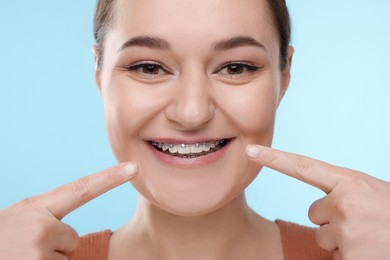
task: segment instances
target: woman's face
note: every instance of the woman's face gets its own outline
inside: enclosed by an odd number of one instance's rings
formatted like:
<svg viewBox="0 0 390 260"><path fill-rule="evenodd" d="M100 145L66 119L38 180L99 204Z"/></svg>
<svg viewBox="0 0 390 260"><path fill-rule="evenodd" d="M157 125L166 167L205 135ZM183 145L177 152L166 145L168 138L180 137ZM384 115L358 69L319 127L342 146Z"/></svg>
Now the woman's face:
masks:
<svg viewBox="0 0 390 260"><path fill-rule="evenodd" d="M164 210L178 215L193 216L208 213L222 206L241 193L257 175L260 168L246 159L244 152L247 144L253 143L271 145L276 109L289 81L289 69L281 72L279 66L279 50L278 37L265 1L253 0L240 1L232 0L158 0L116 0L115 24L106 36L102 68L97 69L97 80L104 104L107 127L110 141L114 154L119 162L132 161L137 163L140 173L132 182L133 186L153 204Z"/></svg>

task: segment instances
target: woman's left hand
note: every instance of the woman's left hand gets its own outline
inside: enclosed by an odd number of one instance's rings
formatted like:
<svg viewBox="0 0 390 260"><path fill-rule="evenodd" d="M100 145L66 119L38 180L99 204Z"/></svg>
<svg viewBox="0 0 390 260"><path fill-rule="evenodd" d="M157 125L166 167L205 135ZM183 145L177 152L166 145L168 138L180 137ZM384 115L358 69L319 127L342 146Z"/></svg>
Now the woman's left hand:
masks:
<svg viewBox="0 0 390 260"><path fill-rule="evenodd" d="M324 191L327 195L313 203L309 210L309 217L312 222L320 226L316 234L316 239L319 246L328 251L334 251L334 259L354 259L390 259L390 183L373 177L361 172L336 166L310 158L257 145L248 145L246 152L249 158L260 165L268 167L314 186Z"/></svg>

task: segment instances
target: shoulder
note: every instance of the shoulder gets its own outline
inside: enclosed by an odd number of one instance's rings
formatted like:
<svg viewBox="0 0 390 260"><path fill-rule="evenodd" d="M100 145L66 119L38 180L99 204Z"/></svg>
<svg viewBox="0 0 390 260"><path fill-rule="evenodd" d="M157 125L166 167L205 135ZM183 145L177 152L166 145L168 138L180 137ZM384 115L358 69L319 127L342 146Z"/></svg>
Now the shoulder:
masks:
<svg viewBox="0 0 390 260"><path fill-rule="evenodd" d="M98 232L92 233L80 237L79 247L72 253L68 257L69 260L77 260L81 259L86 260L90 259L97 260L106 260L108 256L108 251L109 247L110 239L113 233L110 229Z"/></svg>
<svg viewBox="0 0 390 260"><path fill-rule="evenodd" d="M280 220L275 221L279 226L284 256L286 260L319 259L323 260L328 259L332 259L332 252L325 251L318 246L315 240L315 236L316 228L307 227L293 223Z"/></svg>

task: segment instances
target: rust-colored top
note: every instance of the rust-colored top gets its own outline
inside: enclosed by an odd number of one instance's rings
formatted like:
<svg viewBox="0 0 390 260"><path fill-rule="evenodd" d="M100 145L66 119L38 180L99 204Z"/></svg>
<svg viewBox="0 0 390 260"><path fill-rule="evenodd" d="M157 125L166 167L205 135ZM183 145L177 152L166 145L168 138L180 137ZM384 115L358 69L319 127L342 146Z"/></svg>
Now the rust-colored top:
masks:
<svg viewBox="0 0 390 260"><path fill-rule="evenodd" d="M322 249L315 243L315 228L307 227L288 222L277 220L276 223L278 224L281 234L281 240L283 248L284 258L286 260L332 260L332 253ZM107 260L110 239L113 231L107 230L99 232L89 234L82 237L78 249L69 256L69 260Z"/></svg>
<svg viewBox="0 0 390 260"><path fill-rule="evenodd" d="M88 234L81 237L79 245L76 251L67 256L69 260L107 260L108 256L109 245L110 239L113 234L111 230L104 230L104 231Z"/></svg>
<svg viewBox="0 0 390 260"><path fill-rule="evenodd" d="M283 250L285 260L329 260L333 259L333 253L324 250L320 248L317 244L315 240L315 233L316 229L299 225L293 223L277 220L276 222L279 226L280 231L281 235L281 239Z"/></svg>

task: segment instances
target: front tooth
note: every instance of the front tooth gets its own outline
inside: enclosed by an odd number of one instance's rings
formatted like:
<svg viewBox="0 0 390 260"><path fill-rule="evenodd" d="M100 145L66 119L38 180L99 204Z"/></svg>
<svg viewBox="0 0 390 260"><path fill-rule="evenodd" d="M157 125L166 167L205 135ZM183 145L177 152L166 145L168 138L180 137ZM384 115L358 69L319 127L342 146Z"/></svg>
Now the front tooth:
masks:
<svg viewBox="0 0 390 260"><path fill-rule="evenodd" d="M177 152L180 154L190 154L191 152L191 148L189 146L185 145L181 145L177 147Z"/></svg>
<svg viewBox="0 0 390 260"><path fill-rule="evenodd" d="M207 144L202 145L202 150L207 152L208 151L210 150L210 146L207 142Z"/></svg>
<svg viewBox="0 0 390 260"><path fill-rule="evenodd" d="M176 145L173 145L169 147L169 152L172 153L177 153L178 151L178 149Z"/></svg>
<svg viewBox="0 0 390 260"><path fill-rule="evenodd" d="M202 146L198 144L193 145L195 146L191 146L191 153L199 153L203 152Z"/></svg>

